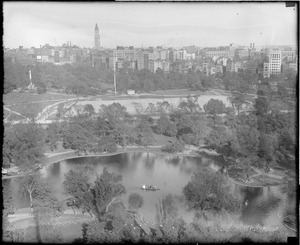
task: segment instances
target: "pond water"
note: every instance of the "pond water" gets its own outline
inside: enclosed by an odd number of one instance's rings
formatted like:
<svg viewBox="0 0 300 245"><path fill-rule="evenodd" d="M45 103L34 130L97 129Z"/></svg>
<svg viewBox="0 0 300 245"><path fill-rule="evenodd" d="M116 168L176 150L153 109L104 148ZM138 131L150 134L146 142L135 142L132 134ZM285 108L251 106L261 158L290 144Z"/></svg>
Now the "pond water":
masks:
<svg viewBox="0 0 300 245"><path fill-rule="evenodd" d="M58 199L63 200L67 198L63 190L62 184L64 180L64 174L70 170L83 167L88 175L91 182L93 182L98 174L100 175L105 167L110 171L123 176L122 183L126 189L126 194L122 198L126 207L128 204L128 196L132 193L137 192L144 198L144 206L138 210L149 223L155 223L156 205L160 199L170 193L178 195L182 194L183 187L189 182L193 173L199 171L205 167L210 167L215 170L220 167L211 160L206 158L178 157L147 153L132 152L120 154L114 156L98 157L86 157L67 160L55 163L47 166L42 169L42 174L51 187ZM283 192L280 187L251 188L247 187L243 187L232 184L232 190L243 204L242 214L239 220L248 225L262 225L275 228L280 225L282 217L286 209L292 202L296 202L295 197L288 197L287 193ZM179 211L179 215L183 217L186 222L191 222L195 213L187 211L185 207L180 207ZM159 186L160 191L143 191L139 188L144 184ZM29 204L22 201L16 206L20 207Z"/></svg>

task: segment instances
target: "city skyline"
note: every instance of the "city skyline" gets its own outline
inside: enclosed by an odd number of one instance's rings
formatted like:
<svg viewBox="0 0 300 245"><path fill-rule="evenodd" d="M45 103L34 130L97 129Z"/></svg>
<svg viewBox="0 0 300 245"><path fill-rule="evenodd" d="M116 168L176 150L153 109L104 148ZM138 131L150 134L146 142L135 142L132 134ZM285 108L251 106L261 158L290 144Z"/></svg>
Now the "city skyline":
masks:
<svg viewBox="0 0 300 245"><path fill-rule="evenodd" d="M248 46L254 42L256 46L277 45L297 45L297 7L286 8L284 3L176 3L48 3L11 3L5 2L3 6L4 18L3 26L4 32L3 40L5 48L16 48L20 46L29 47L38 47L47 43L55 46L70 41L78 46L90 48L94 47L94 29L96 22L99 28L101 47L108 48L114 48L118 46L132 46L139 47L160 46L179 47L192 45L209 47L218 46L227 46L231 43Z"/></svg>

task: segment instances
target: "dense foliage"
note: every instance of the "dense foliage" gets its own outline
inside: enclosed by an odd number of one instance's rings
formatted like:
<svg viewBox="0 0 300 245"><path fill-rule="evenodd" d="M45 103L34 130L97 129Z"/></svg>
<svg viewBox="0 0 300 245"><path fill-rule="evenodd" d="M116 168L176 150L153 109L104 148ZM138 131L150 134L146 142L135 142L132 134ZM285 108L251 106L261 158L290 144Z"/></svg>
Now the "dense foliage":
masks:
<svg viewBox="0 0 300 245"><path fill-rule="evenodd" d="M117 197L125 193L125 187L119 182L122 180L122 176L111 173L104 167L103 173L97 177L93 184L89 183L87 176L80 171L75 171L71 170L65 175L64 188L67 194L72 195L75 201L75 205L79 208L84 212L88 212L90 215L94 215L99 219L97 220L102 220L104 214L107 212L108 208L115 199Z"/></svg>
<svg viewBox="0 0 300 245"><path fill-rule="evenodd" d="M44 130L38 125L34 123L29 123L27 124L17 124L10 127L5 127L3 147L3 162L5 167L9 167L11 163L13 163L18 166L22 168L26 168L40 162L43 159L44 147L46 139L46 134Z"/></svg>
<svg viewBox="0 0 300 245"><path fill-rule="evenodd" d="M223 211L232 212L239 212L240 208L240 201L235 198L234 197L229 188L228 180L218 172L216 173L211 170L204 168L202 171L195 173L192 177L190 182L184 187L183 192L186 199L190 208L195 210L208 211L219 212Z"/></svg>
<svg viewBox="0 0 300 245"><path fill-rule="evenodd" d="M4 86L5 92L9 92L13 89L19 87L23 88L29 85L29 69L31 70L32 78L32 82L37 86L40 93L44 93L48 89L52 88L59 89L63 89L65 92L80 95L91 95L112 88L113 82L113 70L97 67L93 67L89 64L77 64L76 66L68 64L59 66L49 63L37 64L31 67L26 67L19 64L14 64L8 59L4 59L4 66L5 73ZM121 92L129 89L133 89L137 91L146 91L164 89L171 89L186 88L194 90L206 90L214 85L214 78L205 75L199 72L195 72L191 70L186 74L173 72L166 74L159 72L153 73L148 70L134 70L125 68L117 70L116 74L118 91Z"/></svg>

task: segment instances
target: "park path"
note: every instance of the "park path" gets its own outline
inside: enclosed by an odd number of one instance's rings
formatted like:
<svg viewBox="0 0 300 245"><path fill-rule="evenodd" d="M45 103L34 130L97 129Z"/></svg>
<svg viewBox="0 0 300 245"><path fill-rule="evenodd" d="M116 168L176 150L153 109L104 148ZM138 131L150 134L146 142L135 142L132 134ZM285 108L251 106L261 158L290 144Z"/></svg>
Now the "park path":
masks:
<svg viewBox="0 0 300 245"><path fill-rule="evenodd" d="M19 116L25 118L23 119L28 120L30 119L21 114L8 108L5 106L3 107L4 109L9 111L9 114L4 120L5 123L8 122L8 118L12 115L10 114L15 114Z"/></svg>
<svg viewBox="0 0 300 245"><path fill-rule="evenodd" d="M59 100L59 101L53 104L47 106L37 115L36 120L39 123L44 123L49 116L50 114L55 113L56 110L55 107L53 110L53 107L57 106L59 104L68 102L73 101L77 101L81 98L73 98L71 99L63 100ZM74 105L72 103L72 105L70 107ZM53 111L54 109L55 111ZM49 121L48 119L47 121Z"/></svg>

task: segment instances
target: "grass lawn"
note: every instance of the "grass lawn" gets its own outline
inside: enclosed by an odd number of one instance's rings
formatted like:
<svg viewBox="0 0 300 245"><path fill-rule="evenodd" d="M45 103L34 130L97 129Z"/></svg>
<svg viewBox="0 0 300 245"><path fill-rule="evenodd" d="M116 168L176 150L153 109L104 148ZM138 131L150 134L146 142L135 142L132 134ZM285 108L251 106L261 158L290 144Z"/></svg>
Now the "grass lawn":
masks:
<svg viewBox="0 0 300 245"><path fill-rule="evenodd" d="M26 117L30 117L37 116L39 112L41 112L45 107L54 103L54 102L49 101L51 102L30 103L32 104L27 103L23 103L15 105L10 107L12 110L17 112L21 114Z"/></svg>
<svg viewBox="0 0 300 245"><path fill-rule="evenodd" d="M292 102L288 101L276 100L277 101L272 101L270 105L270 109L273 110L271 109L284 110L295 110L296 108L296 104Z"/></svg>
<svg viewBox="0 0 300 245"><path fill-rule="evenodd" d="M11 113L11 114L8 119L8 122L17 121L22 120L26 119L25 118L14 113Z"/></svg>
<svg viewBox="0 0 300 245"><path fill-rule="evenodd" d="M78 97L74 95L54 94L41 94L25 93L13 92L8 94L3 95L3 100L4 104L12 110L17 112L21 114L26 117L30 117L37 116L39 112L41 112L45 107L54 103L58 101L55 100L61 100L74 98ZM36 102L37 103L32 103L32 102Z"/></svg>
<svg viewBox="0 0 300 245"><path fill-rule="evenodd" d="M79 222L75 224L61 225L54 225L54 229L57 233L61 235L63 239L63 242L72 243L74 239L82 237L82 223L84 222L79 221ZM38 242L37 237L37 231L36 227L28 227L28 228L24 230L25 229L21 230L24 231L24 240L21 242L29 242L36 243ZM54 244L55 242L55 237L53 240ZM43 231L41 232L45 232L47 231ZM20 229L19 232L21 231Z"/></svg>
<svg viewBox="0 0 300 245"><path fill-rule="evenodd" d="M7 105L17 104L24 103L49 100L54 100L75 98L77 97L76 95L58 94L51 94L47 93L43 94L25 93L13 92L12 93L4 94L3 97L4 104Z"/></svg>

